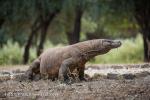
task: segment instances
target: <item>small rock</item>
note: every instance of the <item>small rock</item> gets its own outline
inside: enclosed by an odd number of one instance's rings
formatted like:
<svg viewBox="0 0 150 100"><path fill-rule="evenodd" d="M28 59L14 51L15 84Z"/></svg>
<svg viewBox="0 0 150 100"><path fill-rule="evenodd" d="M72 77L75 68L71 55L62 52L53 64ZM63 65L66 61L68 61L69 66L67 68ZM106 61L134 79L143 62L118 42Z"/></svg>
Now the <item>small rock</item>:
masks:
<svg viewBox="0 0 150 100"><path fill-rule="evenodd" d="M143 68L150 68L150 65L148 64L144 64L139 67Z"/></svg>
<svg viewBox="0 0 150 100"><path fill-rule="evenodd" d="M106 78L106 76L101 74L95 73L92 78L93 79L95 79Z"/></svg>
<svg viewBox="0 0 150 100"><path fill-rule="evenodd" d="M107 76L108 79L118 79L119 77L119 75L117 74L112 73L108 73Z"/></svg>
<svg viewBox="0 0 150 100"><path fill-rule="evenodd" d="M3 75L10 75L10 72L3 71L1 72L0 73Z"/></svg>
<svg viewBox="0 0 150 100"><path fill-rule="evenodd" d="M135 77L135 75L131 74L124 74L122 75L124 79L134 79Z"/></svg>
<svg viewBox="0 0 150 100"><path fill-rule="evenodd" d="M146 71L140 73L136 73L135 75L137 78L142 77L146 77L144 76L150 75L150 72Z"/></svg>

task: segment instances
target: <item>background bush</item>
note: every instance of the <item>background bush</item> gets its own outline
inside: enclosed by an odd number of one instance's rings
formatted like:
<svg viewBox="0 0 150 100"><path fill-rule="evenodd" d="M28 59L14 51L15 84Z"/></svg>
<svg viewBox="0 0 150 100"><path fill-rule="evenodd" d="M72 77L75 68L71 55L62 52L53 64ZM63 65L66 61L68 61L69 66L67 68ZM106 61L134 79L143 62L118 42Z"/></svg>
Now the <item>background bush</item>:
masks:
<svg viewBox="0 0 150 100"><path fill-rule="evenodd" d="M98 63L102 64L111 63L139 63L143 61L143 44L142 37L141 35L137 35L136 38L133 38L121 40L122 42L122 46L120 48L111 50L109 53L102 55L98 56L93 60L92 60L88 63ZM0 49L0 65L13 64L21 64L22 62L22 56L24 48L20 46L19 45L17 42L15 43L10 40L8 40L6 45L2 46L4 47ZM36 48L34 47L33 46L30 50L30 58L29 63L35 59L36 57ZM54 46L51 42L47 40L44 47L45 47L45 49L54 47ZM63 46L63 44L59 44L56 46Z"/></svg>

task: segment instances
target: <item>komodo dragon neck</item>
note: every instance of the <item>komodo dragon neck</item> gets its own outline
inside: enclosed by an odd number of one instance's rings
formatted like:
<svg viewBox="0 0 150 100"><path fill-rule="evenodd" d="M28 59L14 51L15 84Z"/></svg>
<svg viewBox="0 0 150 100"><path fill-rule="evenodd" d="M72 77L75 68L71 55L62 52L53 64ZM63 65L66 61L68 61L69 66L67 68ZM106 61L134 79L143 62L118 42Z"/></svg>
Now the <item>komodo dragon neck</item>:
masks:
<svg viewBox="0 0 150 100"><path fill-rule="evenodd" d="M79 43L78 43L74 45L75 47L75 48L79 49L80 53L81 55L82 53L82 55L85 60L88 60L100 54L102 54L108 52L108 50L104 50L102 45L100 45L101 40L97 40L99 39L95 40L92 40Z"/></svg>

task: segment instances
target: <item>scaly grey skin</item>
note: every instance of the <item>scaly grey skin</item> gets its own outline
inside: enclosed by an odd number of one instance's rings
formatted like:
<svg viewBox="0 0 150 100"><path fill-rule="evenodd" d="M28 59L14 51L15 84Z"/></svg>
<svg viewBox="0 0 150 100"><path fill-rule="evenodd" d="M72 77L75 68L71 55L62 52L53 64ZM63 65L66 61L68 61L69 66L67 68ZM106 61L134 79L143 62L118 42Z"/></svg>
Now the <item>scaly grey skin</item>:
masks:
<svg viewBox="0 0 150 100"><path fill-rule="evenodd" d="M63 47L59 48L55 48L49 49L41 54L39 58L38 58L33 62L31 66L28 70L26 74L30 77L28 78L32 78L34 74L36 74L40 73L42 77L43 76L52 79L58 78L63 81L68 81L69 79L68 74L72 72L75 69L77 69L79 73L79 75L78 75L80 80L85 80L84 75L85 63L91 59L92 58L98 55L104 54L108 52L112 49L117 48L121 46L121 42L120 41L104 39L94 39L96 40L92 40L81 42L76 44Z"/></svg>

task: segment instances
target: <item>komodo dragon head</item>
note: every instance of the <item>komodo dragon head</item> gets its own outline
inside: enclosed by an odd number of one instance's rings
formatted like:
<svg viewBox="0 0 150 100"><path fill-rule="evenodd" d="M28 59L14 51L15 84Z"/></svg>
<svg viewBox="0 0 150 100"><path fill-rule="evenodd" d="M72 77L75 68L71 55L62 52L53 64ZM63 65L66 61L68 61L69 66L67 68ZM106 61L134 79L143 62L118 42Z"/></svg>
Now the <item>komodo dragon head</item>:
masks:
<svg viewBox="0 0 150 100"><path fill-rule="evenodd" d="M121 42L117 40L103 39L101 39L97 42L98 43L94 45L98 47L94 47L98 49L94 49L97 50L98 54L103 54L108 52L112 49L117 48L121 46Z"/></svg>
<svg viewBox="0 0 150 100"><path fill-rule="evenodd" d="M111 40L106 39L102 40L101 44L102 42L102 47L105 49L111 50L109 49L117 48L121 46L121 42L117 40Z"/></svg>
<svg viewBox="0 0 150 100"><path fill-rule="evenodd" d="M112 49L117 48L121 46L121 42L117 40L103 39L95 39L97 40L92 40L89 42L89 46L91 49L85 52L84 52L88 58L91 58L98 55L104 54L108 52Z"/></svg>

